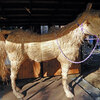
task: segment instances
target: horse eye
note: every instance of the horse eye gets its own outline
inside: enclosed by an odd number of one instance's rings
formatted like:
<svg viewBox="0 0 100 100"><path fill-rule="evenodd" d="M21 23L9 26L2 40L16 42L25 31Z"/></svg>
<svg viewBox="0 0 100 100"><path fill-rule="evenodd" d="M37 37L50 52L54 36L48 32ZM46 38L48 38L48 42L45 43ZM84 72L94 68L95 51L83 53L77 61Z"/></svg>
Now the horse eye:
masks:
<svg viewBox="0 0 100 100"><path fill-rule="evenodd" d="M87 26L91 23L89 21L86 22Z"/></svg>

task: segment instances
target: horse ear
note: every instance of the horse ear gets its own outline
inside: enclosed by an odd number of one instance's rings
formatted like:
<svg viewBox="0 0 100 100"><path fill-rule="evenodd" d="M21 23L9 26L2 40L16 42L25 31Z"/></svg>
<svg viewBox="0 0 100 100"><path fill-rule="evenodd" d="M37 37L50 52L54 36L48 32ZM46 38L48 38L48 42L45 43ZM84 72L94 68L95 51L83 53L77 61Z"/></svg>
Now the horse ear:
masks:
<svg viewBox="0 0 100 100"><path fill-rule="evenodd" d="M92 3L88 3L86 9L86 11L90 11L92 7Z"/></svg>

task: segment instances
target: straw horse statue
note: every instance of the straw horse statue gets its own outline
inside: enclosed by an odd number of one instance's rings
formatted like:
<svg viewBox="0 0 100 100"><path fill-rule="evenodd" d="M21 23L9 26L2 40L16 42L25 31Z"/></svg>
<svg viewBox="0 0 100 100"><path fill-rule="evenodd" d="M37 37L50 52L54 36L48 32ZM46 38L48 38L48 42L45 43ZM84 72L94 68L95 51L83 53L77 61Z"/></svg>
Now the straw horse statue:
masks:
<svg viewBox="0 0 100 100"><path fill-rule="evenodd" d="M70 91L68 85L66 81L67 79L67 73L72 64L72 63L67 60L62 54L58 47L56 40L57 40L63 52L70 60L75 61L79 54L79 50L80 46L86 35L91 33L96 35L99 34L100 34L100 14L99 12L90 10L91 6L88 6L85 12L82 13L76 20L71 23L70 23L55 33L41 35L33 34L32 33L28 31L18 30L12 31L10 35L8 37L5 42L5 47L7 55L9 58L11 65L11 81L13 92L17 98L23 98L23 94L20 93L18 87L17 87L15 82L19 68L23 61L28 58L37 62L45 61L48 60L56 58L60 62L62 70L62 82L65 93L68 98L73 98L74 96Z"/></svg>

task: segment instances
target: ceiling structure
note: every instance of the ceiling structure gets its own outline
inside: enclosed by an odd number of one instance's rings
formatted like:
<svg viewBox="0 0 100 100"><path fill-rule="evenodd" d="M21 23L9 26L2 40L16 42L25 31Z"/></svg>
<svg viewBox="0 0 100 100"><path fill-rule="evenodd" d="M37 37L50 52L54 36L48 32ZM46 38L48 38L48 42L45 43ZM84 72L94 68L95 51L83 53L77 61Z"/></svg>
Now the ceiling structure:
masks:
<svg viewBox="0 0 100 100"><path fill-rule="evenodd" d="M26 26L43 25L64 25L72 21L76 18L79 13L83 12L86 8L87 3L91 1L89 0L0 0L0 26ZM97 2L93 2L93 9L99 9L100 11L100 1L98 0Z"/></svg>

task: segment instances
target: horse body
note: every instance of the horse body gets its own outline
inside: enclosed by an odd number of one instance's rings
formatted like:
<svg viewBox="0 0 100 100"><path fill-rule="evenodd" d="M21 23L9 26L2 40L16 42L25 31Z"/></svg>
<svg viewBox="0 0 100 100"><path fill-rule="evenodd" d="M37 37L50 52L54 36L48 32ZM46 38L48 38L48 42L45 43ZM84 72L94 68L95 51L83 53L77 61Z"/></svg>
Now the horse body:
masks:
<svg viewBox="0 0 100 100"><path fill-rule="evenodd" d="M5 44L7 54L11 63L11 74L12 86L14 94L19 98L22 97L22 94L19 94L16 89L17 88L15 82L15 80L17 76L18 71L20 67L20 66L24 60L28 58L37 62L45 61L48 60L52 59L57 58L58 60L61 64L62 69L62 73L63 79L66 79L68 70L71 65L71 63L66 60L66 59L61 53L59 49L56 41L58 41L60 46L61 46L62 50L67 57L72 60L74 60L78 57L79 51L79 47L84 38L85 34L82 34L81 29L78 25L74 31L70 31L70 33L66 34L63 35L63 36L59 36L59 34L50 35L52 34L46 35L41 35L43 36L31 34L28 32L22 31L24 30L19 30L15 31L11 34L8 37ZM70 91L66 88L66 82L62 82L64 83L64 88L66 92L67 97L73 96ZM53 37L48 37L51 35ZM61 35L63 34L63 31L62 34L60 34ZM64 32L66 33L66 31Z"/></svg>
<svg viewBox="0 0 100 100"><path fill-rule="evenodd" d="M37 62L40 62L45 60L49 60L53 58L55 58L55 54L53 54L55 52L56 52L54 48L55 48L54 43L55 39L54 41L50 40L51 41L45 41L41 42L42 38L41 39L41 35L34 36L36 35L32 34L29 34L31 33L21 30L17 30L13 32L15 33L14 34L10 34L7 39L6 42L6 50L8 54L8 55L9 57L11 55L11 56L12 59L8 58L11 60L11 62L13 58L14 57L15 60L15 57L17 61L18 59L23 61L24 59L28 58ZM12 56L12 53L14 53L14 55L13 57ZM26 38L28 34L28 38L26 40ZM52 52L51 54L53 55L49 55L50 53L51 52ZM20 40L16 40L16 38L18 39ZM21 40L20 38L21 36Z"/></svg>
<svg viewBox="0 0 100 100"><path fill-rule="evenodd" d="M71 32L70 33L65 35L61 37L58 37L58 39L55 33L55 38L54 36L53 40L50 40L49 41L48 36L47 34L45 37L48 40L45 40L44 40L43 36L39 35L39 37L37 34L37 37L33 35L35 34L29 34L29 33L22 30L18 30L13 33L15 34L10 34L7 39L6 42L6 50L8 54L9 58L11 61L14 60L22 61L27 58L28 58L37 62L39 62L49 60L56 58L59 58L61 54L62 55L58 47L57 42L58 41L63 51L70 59L75 60L76 57L78 57L78 53L79 49L78 47L79 47L84 37L84 34L82 34L81 29L77 28L78 29L74 29L76 30ZM28 33L28 37L26 41L26 39ZM16 38L20 40L13 39ZM15 53L14 54L14 55L11 54ZM74 32L77 31L79 32ZM32 39L29 38L31 37ZM40 39L35 39L38 38Z"/></svg>

